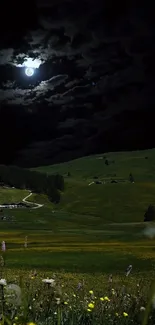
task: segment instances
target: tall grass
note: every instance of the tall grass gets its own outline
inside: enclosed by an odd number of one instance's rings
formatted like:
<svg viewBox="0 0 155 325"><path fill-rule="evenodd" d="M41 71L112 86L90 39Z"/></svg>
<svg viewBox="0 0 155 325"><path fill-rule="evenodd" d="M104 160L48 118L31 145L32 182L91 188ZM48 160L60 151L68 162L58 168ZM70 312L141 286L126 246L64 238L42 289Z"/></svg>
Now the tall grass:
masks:
<svg viewBox="0 0 155 325"><path fill-rule="evenodd" d="M7 267L7 260L3 261L1 257L0 303L1 324L16 325L31 323L39 325L45 324L62 325L87 325L132 324L153 325L155 314L152 303L155 290L154 282L151 286L153 274L146 275L142 278L130 273L127 277L125 271L123 275L101 275L98 277L94 275L94 282L90 281L89 275L81 275L80 279L78 275L73 274L46 272L36 272L36 270L29 271L19 270L9 270Z"/></svg>

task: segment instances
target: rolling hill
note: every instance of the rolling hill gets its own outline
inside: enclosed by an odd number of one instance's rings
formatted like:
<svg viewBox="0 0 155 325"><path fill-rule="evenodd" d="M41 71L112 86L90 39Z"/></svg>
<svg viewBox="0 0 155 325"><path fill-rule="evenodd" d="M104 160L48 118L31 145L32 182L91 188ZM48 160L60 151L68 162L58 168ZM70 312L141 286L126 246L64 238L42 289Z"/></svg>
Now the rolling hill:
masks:
<svg viewBox="0 0 155 325"><path fill-rule="evenodd" d="M106 222L138 222L143 221L144 214L149 204L155 203L155 149L150 149L150 150L127 152L121 152L111 153L86 157L55 165L49 166L44 166L36 169L37 171L49 173L53 173L57 172L63 175L65 179L65 190L62 194L61 203L54 208L56 211L68 213L68 219L71 214L79 215L79 221L82 215L83 220L89 216L91 220L94 216L93 227L95 222L97 227L102 225ZM134 183L129 182L129 175L131 172L134 178ZM102 182L102 184L96 184L95 182L99 183ZM108 166L106 163L108 160Z"/></svg>

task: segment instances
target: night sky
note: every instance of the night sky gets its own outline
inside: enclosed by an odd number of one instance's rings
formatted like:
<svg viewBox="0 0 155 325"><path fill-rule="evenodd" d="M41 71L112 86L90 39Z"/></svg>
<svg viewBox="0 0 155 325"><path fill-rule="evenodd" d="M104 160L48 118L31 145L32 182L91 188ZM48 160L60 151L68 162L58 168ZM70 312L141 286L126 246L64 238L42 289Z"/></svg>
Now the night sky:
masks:
<svg viewBox="0 0 155 325"><path fill-rule="evenodd" d="M154 121L155 99L155 41L154 12L149 5L138 7L133 1L127 6L121 2L92 0L67 1L59 0L45 0L27 1L19 7L19 1L1 1L0 6L0 113L0 144L1 148L0 163L24 166L35 166L63 161L89 154L108 151L141 149L155 147Z"/></svg>

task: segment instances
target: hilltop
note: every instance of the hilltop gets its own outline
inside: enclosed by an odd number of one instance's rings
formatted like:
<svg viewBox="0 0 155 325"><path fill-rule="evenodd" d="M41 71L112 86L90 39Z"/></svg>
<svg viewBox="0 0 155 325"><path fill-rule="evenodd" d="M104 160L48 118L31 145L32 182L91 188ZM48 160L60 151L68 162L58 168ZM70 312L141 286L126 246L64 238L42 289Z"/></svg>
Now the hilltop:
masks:
<svg viewBox="0 0 155 325"><path fill-rule="evenodd" d="M142 222L145 211L149 204L153 204L155 200L155 149L150 149L150 150L127 152L120 152L103 154L90 156L55 165L41 167L36 169L38 171L50 174L57 172L64 176L65 180L65 190L62 196L60 204L56 207L56 211L64 211L68 213L68 215L73 214L92 218L93 217L98 217L92 222L98 226L104 224L104 222ZM132 173L135 182L131 183L129 180L129 174ZM95 182L99 183L102 182L102 184L96 184Z"/></svg>

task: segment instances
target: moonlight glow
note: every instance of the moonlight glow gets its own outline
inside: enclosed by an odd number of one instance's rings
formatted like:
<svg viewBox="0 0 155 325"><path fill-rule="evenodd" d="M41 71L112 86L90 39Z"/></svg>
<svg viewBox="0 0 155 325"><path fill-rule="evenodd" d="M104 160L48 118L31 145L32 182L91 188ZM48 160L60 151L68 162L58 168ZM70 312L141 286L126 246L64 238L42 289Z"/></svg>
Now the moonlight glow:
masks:
<svg viewBox="0 0 155 325"><path fill-rule="evenodd" d="M27 77L32 77L35 72L36 69L38 69L42 62L40 61L42 60L29 58L27 57L22 64L18 64L18 67L22 67L25 68L24 71Z"/></svg>
<svg viewBox="0 0 155 325"><path fill-rule="evenodd" d="M34 69L29 67L28 66L25 70L25 74L29 77L31 77L34 73Z"/></svg>

